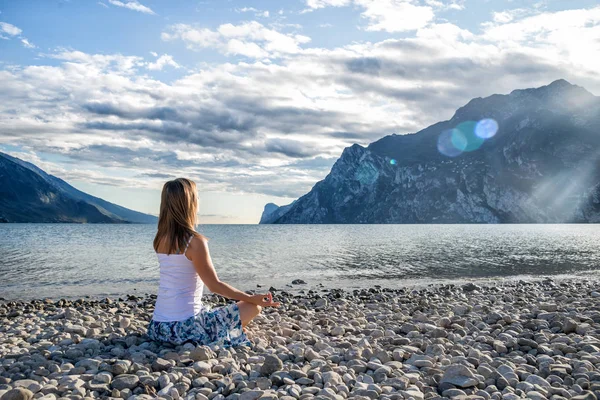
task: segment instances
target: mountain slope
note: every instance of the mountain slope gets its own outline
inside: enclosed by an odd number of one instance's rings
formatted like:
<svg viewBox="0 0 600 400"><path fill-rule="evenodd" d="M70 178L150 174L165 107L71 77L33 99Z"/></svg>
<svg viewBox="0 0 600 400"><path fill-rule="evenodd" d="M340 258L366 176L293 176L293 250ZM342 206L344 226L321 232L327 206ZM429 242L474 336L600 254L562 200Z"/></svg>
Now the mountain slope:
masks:
<svg viewBox="0 0 600 400"><path fill-rule="evenodd" d="M293 203L283 206L278 206L273 203L269 203L265 205L259 224L270 224L277 220L291 208L295 202L291 202Z"/></svg>
<svg viewBox="0 0 600 400"><path fill-rule="evenodd" d="M328 176L278 218L273 223L534 223L557 222L600 222L600 99L580 87L559 80L538 89L516 90L509 94L474 99L457 111L451 120L438 123L415 134L386 136L365 148L357 145L346 148ZM477 121L497 121L497 134L485 140L473 135ZM456 153L439 139L448 132L455 147L455 130L467 133L466 146Z"/></svg>
<svg viewBox="0 0 600 400"><path fill-rule="evenodd" d="M10 222L56 222L95 223L156 223L156 217L130 210L82 192L74 188L64 181L54 176L48 174L32 164L0 152L0 219Z"/></svg>

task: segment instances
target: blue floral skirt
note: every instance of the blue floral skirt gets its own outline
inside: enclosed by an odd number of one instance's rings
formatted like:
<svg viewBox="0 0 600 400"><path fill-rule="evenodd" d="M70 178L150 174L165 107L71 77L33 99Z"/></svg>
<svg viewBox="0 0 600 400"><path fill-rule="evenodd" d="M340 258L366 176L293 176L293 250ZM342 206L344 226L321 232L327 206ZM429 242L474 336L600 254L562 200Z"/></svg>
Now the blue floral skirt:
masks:
<svg viewBox="0 0 600 400"><path fill-rule="evenodd" d="M185 320L165 322L151 320L147 330L148 336L153 340L170 343L178 345L187 342L193 342L200 345L228 347L242 345L249 345L250 343L242 328L241 318L238 305L235 302L226 306L213 309L203 308L198 314Z"/></svg>

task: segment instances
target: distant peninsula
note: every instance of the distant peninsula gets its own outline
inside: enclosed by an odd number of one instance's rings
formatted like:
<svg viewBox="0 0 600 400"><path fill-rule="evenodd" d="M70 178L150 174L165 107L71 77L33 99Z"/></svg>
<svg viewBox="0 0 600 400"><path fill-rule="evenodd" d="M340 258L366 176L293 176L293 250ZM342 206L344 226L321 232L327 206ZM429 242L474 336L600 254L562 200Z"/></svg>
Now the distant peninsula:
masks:
<svg viewBox="0 0 600 400"><path fill-rule="evenodd" d="M30 163L4 153L0 153L0 223L134 223L153 224L157 222L157 217L131 210L85 193L73 187L63 180L47 173Z"/></svg>

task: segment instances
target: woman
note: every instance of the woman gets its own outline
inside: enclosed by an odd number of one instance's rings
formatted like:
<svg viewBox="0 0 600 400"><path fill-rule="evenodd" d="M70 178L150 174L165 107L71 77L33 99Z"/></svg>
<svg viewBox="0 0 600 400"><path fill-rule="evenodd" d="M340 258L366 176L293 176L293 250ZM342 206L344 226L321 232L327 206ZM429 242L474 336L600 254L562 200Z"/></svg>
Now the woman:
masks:
<svg viewBox="0 0 600 400"><path fill-rule="evenodd" d="M148 336L154 340L179 344L190 341L203 345L216 345L227 346L249 344L243 329L249 322L261 312L262 307L277 307L280 303L274 302L270 293L265 294L249 295L219 280L212 263L206 238L195 231L198 207L197 190L194 182L183 177L167 182L163 187L157 233L153 243L160 265L160 284L154 314L148 328ZM204 284L210 291L239 302L211 310L202 304L201 300Z"/></svg>

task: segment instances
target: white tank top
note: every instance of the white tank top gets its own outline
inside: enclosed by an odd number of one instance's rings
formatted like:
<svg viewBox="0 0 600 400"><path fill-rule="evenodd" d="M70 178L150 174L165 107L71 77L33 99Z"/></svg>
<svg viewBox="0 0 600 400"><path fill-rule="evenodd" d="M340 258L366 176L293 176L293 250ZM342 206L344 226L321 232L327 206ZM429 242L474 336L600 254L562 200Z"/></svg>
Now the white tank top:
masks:
<svg viewBox="0 0 600 400"><path fill-rule="evenodd" d="M201 299L204 285L197 273L192 263L185 255L185 253L193 236L188 241L184 251L180 254L171 254L157 253L160 271L159 289L153 316L153 320L160 322L180 321L191 317L199 313L202 307Z"/></svg>

